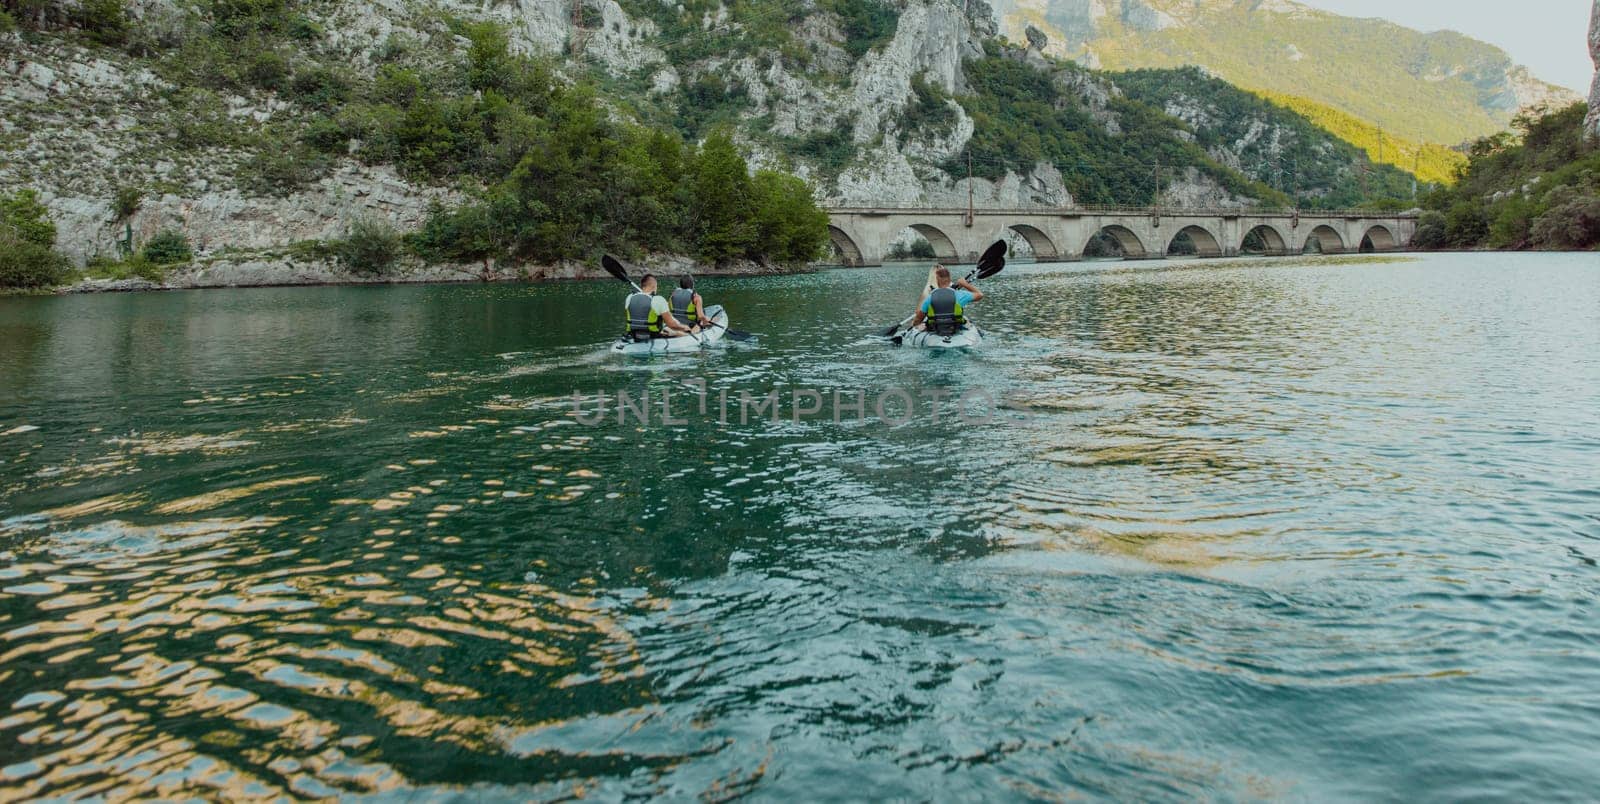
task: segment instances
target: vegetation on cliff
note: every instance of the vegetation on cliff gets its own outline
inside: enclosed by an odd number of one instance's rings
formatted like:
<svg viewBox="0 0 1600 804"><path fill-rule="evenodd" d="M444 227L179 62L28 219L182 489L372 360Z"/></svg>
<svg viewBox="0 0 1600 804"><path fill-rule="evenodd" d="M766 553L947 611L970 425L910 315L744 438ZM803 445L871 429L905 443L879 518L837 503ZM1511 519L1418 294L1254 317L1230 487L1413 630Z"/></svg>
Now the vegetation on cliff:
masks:
<svg viewBox="0 0 1600 804"><path fill-rule="evenodd" d="M1003 33L1020 42L1024 25L1034 24L1050 36L1052 50L1065 57L1090 59L1101 69L1174 68L1193 64L1239 87L1310 99L1371 123L1400 138L1451 146L1502 130L1520 105L1571 93L1532 78L1497 47L1453 31L1419 32L1382 19L1341 16L1298 4L1204 0L1144 0L1126 3L1103 0L1060 0L1022 3L999 0ZM1110 13L1084 10L1093 4Z"/></svg>
<svg viewBox="0 0 1600 804"><path fill-rule="evenodd" d="M1467 163L1454 186L1440 189L1428 196L1413 244L1425 248L1584 249L1600 247L1600 147L1584 141L1582 122L1588 107L1580 103L1555 112L1521 114L1513 121L1513 130L1478 140L1471 146Z"/></svg>
<svg viewBox="0 0 1600 804"><path fill-rule="evenodd" d="M1006 54L998 43L990 42L985 57L966 64L973 93L959 98L976 123L970 146L976 175L995 179L1008 170L1026 174L1038 161L1053 163L1062 173L1066 186L1079 204L1154 204L1167 182L1183 168L1196 168L1236 196L1266 200L1281 206L1288 198L1215 162L1199 147L1176 136L1182 125L1149 106L1122 98L1110 98L1107 109L1117 117L1120 134L1113 134L1099 122L1082 99L1063 88L1054 75ZM1059 70L1078 71L1074 65L1059 65Z"/></svg>
<svg viewBox="0 0 1600 804"><path fill-rule="evenodd" d="M1260 177L1274 190L1292 198L1294 206L1309 208L1349 208L1367 204L1392 207L1410 206L1414 199L1415 182L1410 174L1391 165L1373 164L1362 150L1298 112L1252 94L1192 67L1174 70L1136 70L1111 76L1128 98L1164 110L1183 109L1205 121L1188 127L1205 153L1227 152L1237 159L1237 167L1249 175Z"/></svg>
<svg viewBox="0 0 1600 804"><path fill-rule="evenodd" d="M514 52L505 28L441 15L418 21L430 41L392 36L369 71L350 66L323 45L324 33L298 0L208 0L185 15L132 17L118 0L69 7L54 0L28 0L28 15L11 15L27 29L84 37L94 45L119 48L149 64L169 85L167 131L155 131L151 144L237 153L234 174L239 188L254 196L286 196L329 174L339 163L353 158L370 165L393 165L414 182L454 188L469 199L458 208L438 207L423 230L405 239L406 249L426 258L543 262L596 258L602 252L692 254L709 261L748 259L793 264L815 259L827 241L826 220L803 181L769 171L752 175L728 138L703 130L704 144L686 143L676 131L631 122L628 109L617 109L591 81L562 74L560 65ZM228 97L254 98L276 110L264 125L242 125L228 111ZM363 257L341 263L384 268L396 261ZM713 199L701 190L714 187L724 195Z"/></svg>
<svg viewBox="0 0 1600 804"><path fill-rule="evenodd" d="M1260 90L1259 95L1280 106L1293 111L1337 138L1358 148L1374 163L1391 165L1406 171L1413 171L1419 181L1431 184L1449 184L1454 182L1458 171L1466 162L1465 154L1448 147L1398 137L1376 125L1308 98Z"/></svg>

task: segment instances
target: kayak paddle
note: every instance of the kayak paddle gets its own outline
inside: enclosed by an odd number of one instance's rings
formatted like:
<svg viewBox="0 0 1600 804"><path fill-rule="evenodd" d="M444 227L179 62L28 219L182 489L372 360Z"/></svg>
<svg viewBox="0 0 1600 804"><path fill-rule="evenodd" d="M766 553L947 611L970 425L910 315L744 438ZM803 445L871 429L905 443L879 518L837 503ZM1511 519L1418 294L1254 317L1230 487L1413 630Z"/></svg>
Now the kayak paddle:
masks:
<svg viewBox="0 0 1600 804"><path fill-rule="evenodd" d="M965 277L965 281L982 280L993 276L1001 272L1005 266L1005 255L1008 247L1004 240L999 240L989 247L980 258L974 269ZM916 315L913 314L900 322L886 329L881 333L882 337L892 337L901 329L909 325Z"/></svg>

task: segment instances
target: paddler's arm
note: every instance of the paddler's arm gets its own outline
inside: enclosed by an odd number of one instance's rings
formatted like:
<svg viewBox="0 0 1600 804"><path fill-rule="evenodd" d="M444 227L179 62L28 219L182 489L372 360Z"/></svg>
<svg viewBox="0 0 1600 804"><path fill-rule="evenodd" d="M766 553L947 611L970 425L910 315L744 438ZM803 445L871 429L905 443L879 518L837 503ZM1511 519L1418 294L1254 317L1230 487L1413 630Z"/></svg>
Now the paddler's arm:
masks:
<svg viewBox="0 0 1600 804"><path fill-rule="evenodd" d="M710 322L709 318L707 317L705 305L701 296L696 292L693 296L693 303L698 313L701 323L696 325L696 330L703 330L709 326Z"/></svg>
<svg viewBox="0 0 1600 804"><path fill-rule="evenodd" d="M668 328L675 331L686 332L690 331L688 327L679 322L672 316L670 312L662 312L661 317L662 323Z"/></svg>
<svg viewBox="0 0 1600 804"><path fill-rule="evenodd" d="M979 290L977 286L963 278L956 282L956 286L966 290L973 294L972 302L976 302L984 298L984 294Z"/></svg>

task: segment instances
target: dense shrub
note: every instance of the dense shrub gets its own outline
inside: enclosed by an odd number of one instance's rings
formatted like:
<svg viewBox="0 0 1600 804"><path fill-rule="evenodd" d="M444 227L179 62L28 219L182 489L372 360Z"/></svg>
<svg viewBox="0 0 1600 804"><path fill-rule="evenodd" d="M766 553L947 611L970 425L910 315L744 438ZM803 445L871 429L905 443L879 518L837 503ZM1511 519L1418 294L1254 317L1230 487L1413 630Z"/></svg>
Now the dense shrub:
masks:
<svg viewBox="0 0 1600 804"><path fill-rule="evenodd" d="M893 5L883 0L822 0L821 6L838 15L845 38L844 47L853 57L858 58L893 37L898 25L899 12Z"/></svg>
<svg viewBox="0 0 1600 804"><path fill-rule="evenodd" d="M16 232L0 225L0 288L14 288L29 289L49 287L59 283L68 267L65 258L50 248L18 237Z"/></svg>
<svg viewBox="0 0 1600 804"><path fill-rule="evenodd" d="M1550 208L1533 222L1530 233L1534 244L1542 248L1561 249L1585 249L1600 246L1600 195L1593 192L1583 193L1571 187L1564 187L1550 192L1547 198Z"/></svg>
<svg viewBox="0 0 1600 804"><path fill-rule="evenodd" d="M331 250L339 264L349 272L366 275L383 275L389 273L404 253L404 240L389 224L363 217L352 224L345 237L331 244Z"/></svg>
<svg viewBox="0 0 1600 804"><path fill-rule="evenodd" d="M245 63L243 77L252 86L271 91L281 91L288 87L292 71L288 58L276 48L264 47L254 50L244 57Z"/></svg>
<svg viewBox="0 0 1600 804"><path fill-rule="evenodd" d="M115 46L123 44L129 35L130 21L128 12L122 0L79 0L75 13L75 22L89 37L92 41L102 45Z"/></svg>
<svg viewBox="0 0 1600 804"><path fill-rule="evenodd" d="M112 203L115 220L122 221L132 217L140 209L143 199L143 192L140 188L133 186L121 186L115 192Z"/></svg>
<svg viewBox="0 0 1600 804"><path fill-rule="evenodd" d="M1447 247L1449 243L1447 228L1447 219L1443 213L1435 210L1427 210L1420 215L1412 241L1414 247L1422 249L1438 249Z"/></svg>
<svg viewBox="0 0 1600 804"><path fill-rule="evenodd" d="M163 266L188 262L194 257L188 238L179 231L168 229L158 233L145 244L139 255L142 259L154 265Z"/></svg>
<svg viewBox="0 0 1600 804"><path fill-rule="evenodd" d="M8 197L0 197L0 288L38 288L52 286L60 281L67 267L66 260L53 250L57 228L48 218L47 211L32 190L24 189Z"/></svg>
<svg viewBox="0 0 1600 804"><path fill-rule="evenodd" d="M302 145L291 145L279 143L269 143L238 168L235 177L241 189L253 195L272 197L287 197L322 175L328 166L326 157Z"/></svg>
<svg viewBox="0 0 1600 804"><path fill-rule="evenodd" d="M306 124L299 134L299 141L308 147L320 153L337 155L345 153L348 148L351 137L351 133L343 122L328 116L318 116Z"/></svg>

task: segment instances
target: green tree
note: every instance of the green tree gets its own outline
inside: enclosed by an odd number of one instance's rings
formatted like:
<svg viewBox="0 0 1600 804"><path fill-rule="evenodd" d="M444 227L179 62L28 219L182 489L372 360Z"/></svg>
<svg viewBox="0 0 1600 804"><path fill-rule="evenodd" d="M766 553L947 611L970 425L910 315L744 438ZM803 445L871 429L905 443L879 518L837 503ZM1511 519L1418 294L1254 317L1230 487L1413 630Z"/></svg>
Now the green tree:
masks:
<svg viewBox="0 0 1600 804"><path fill-rule="evenodd" d="M819 258L828 239L828 215L816 205L807 183L795 176L764 170L757 172L752 180L752 194L757 234L752 256L764 256L776 262L790 264L805 263Z"/></svg>
<svg viewBox="0 0 1600 804"><path fill-rule="evenodd" d="M1447 220L1444 214L1436 210L1428 210L1423 212L1419 218L1412 242L1413 247L1424 249L1438 249L1447 247L1449 243Z"/></svg>
<svg viewBox="0 0 1600 804"><path fill-rule="evenodd" d="M48 210L39 200L35 190L23 189L7 198L0 198L0 222L10 230L15 238L47 248L53 247L57 231L55 225L48 217Z"/></svg>
<svg viewBox="0 0 1600 804"><path fill-rule="evenodd" d="M1453 205L1446 213L1446 225L1447 239L1452 246L1464 248L1475 247L1483 243L1489 233L1489 224L1486 211L1482 203L1474 200L1462 200Z"/></svg>
<svg viewBox="0 0 1600 804"><path fill-rule="evenodd" d="M692 183L696 203L695 214L695 245L698 255L709 262L718 263L747 255L756 241L757 232L749 217L752 189L747 164L725 132L717 132L708 137L702 145L695 161Z"/></svg>
<svg viewBox="0 0 1600 804"><path fill-rule="evenodd" d="M47 287L60 281L66 268L66 260L53 250L57 229L49 219L47 210L32 189L23 189L8 197L0 197L0 287L23 288Z"/></svg>

